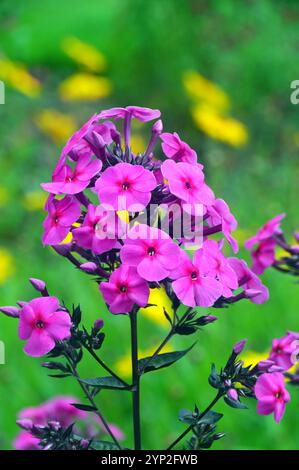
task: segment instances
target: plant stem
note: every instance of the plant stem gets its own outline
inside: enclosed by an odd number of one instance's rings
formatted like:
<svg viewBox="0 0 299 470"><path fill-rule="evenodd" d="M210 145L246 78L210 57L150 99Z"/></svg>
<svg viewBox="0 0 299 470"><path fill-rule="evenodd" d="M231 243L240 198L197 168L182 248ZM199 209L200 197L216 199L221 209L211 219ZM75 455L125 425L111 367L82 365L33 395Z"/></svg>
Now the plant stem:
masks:
<svg viewBox="0 0 299 470"><path fill-rule="evenodd" d="M121 451L121 447L110 428L107 422L100 411L99 410L93 398L84 383L81 382L80 377L76 368L76 367L71 360L69 360L73 373L73 375L76 379L82 390L89 401L90 403L95 409L94 413L98 416L105 429L112 439L115 444L118 448Z"/></svg>
<svg viewBox="0 0 299 470"><path fill-rule="evenodd" d="M223 395L221 392L218 392L218 393L214 399L209 405L198 417L197 423L198 422L213 408L213 407ZM172 442L172 443L167 449L167 450L171 450L174 447L192 430L195 425L193 424L192 424L182 433L180 434L176 440Z"/></svg>
<svg viewBox="0 0 299 470"><path fill-rule="evenodd" d="M141 450L141 443L140 420L140 379L138 367L138 347L137 324L137 310L135 309L130 313L131 335L131 345L132 367L132 380L133 384L132 393L133 415L134 437L134 446L135 450Z"/></svg>
<svg viewBox="0 0 299 470"><path fill-rule="evenodd" d="M129 384L126 382L115 373L110 367L106 365L104 361L100 359L98 355L94 352L92 348L91 348L86 344L84 343L83 345L85 348L98 363L112 376L123 384L124 386L129 387Z"/></svg>

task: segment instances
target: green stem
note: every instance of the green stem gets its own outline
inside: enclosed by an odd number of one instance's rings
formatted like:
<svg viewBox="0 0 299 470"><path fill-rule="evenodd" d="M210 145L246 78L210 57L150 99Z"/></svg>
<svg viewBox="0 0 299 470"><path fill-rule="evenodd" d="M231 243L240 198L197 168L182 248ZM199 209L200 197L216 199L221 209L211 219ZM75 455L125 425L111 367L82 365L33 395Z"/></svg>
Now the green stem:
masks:
<svg viewBox="0 0 299 470"><path fill-rule="evenodd" d="M198 422L214 407L214 406L222 396L223 395L222 392L218 392L218 393L214 399L209 405L198 417L197 423ZM172 442L172 444L166 449L169 450L170 450L178 444L193 428L193 427L197 425L192 424L182 433L180 434L176 440Z"/></svg>
<svg viewBox="0 0 299 470"><path fill-rule="evenodd" d="M110 428L109 425L98 408L93 398L84 383L81 382L80 377L76 368L76 367L71 360L69 360L73 373L73 375L76 379L86 397L89 401L90 403L95 409L94 413L98 416L102 423L105 429L112 439L115 444L118 448L121 451L121 447Z"/></svg>
<svg viewBox="0 0 299 470"><path fill-rule="evenodd" d="M141 442L140 419L140 379L138 367L138 346L137 323L137 310L135 309L130 313L131 333L131 345L132 367L132 380L133 384L132 393L133 415L134 437L134 446L135 450L141 450Z"/></svg>
<svg viewBox="0 0 299 470"><path fill-rule="evenodd" d="M86 344L84 343L83 345L85 348L98 363L112 376L123 384L124 386L129 387L129 384L126 382L120 377L108 366L105 363L102 359L100 359L98 355L94 352L92 348L91 348Z"/></svg>

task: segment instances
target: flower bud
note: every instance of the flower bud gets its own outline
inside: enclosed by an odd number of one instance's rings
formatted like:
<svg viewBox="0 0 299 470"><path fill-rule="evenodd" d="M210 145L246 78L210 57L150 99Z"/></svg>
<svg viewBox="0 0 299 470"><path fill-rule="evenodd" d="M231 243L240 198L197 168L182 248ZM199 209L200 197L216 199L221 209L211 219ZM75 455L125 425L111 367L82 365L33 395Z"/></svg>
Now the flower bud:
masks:
<svg viewBox="0 0 299 470"><path fill-rule="evenodd" d="M17 318L19 317L19 309L17 307L11 306L2 306L4 307L0 307L0 311L6 315L10 317Z"/></svg>
<svg viewBox="0 0 299 470"><path fill-rule="evenodd" d="M236 389L231 388L227 390L227 394L232 400L237 401L238 399L238 393Z"/></svg>
<svg viewBox="0 0 299 470"><path fill-rule="evenodd" d="M243 350L247 342L247 340L243 339L245 340L242 340L235 344L235 346L233 348L233 352L237 355L239 355Z"/></svg>
<svg viewBox="0 0 299 470"><path fill-rule="evenodd" d="M80 269L88 273L92 273L96 272L97 268L97 265L95 263L91 262L87 262L80 265Z"/></svg>
<svg viewBox="0 0 299 470"><path fill-rule="evenodd" d="M46 283L42 280L34 278L29 278L29 281L32 285L38 292L42 293L42 294L46 292Z"/></svg>
<svg viewBox="0 0 299 470"><path fill-rule="evenodd" d="M17 420L16 424L23 429L28 431L32 429L33 425L33 424L32 420L24 418L25 419L21 419Z"/></svg>
<svg viewBox="0 0 299 470"><path fill-rule="evenodd" d="M217 320L218 318L218 317L210 315L206 315L208 316L203 316L199 318L199 324L203 326L213 322Z"/></svg>
<svg viewBox="0 0 299 470"><path fill-rule="evenodd" d="M67 256L69 253L71 249L71 243L67 243L63 244L53 245L52 247L56 252L58 254L62 256Z"/></svg>
<svg viewBox="0 0 299 470"><path fill-rule="evenodd" d="M95 320L94 324L94 328L96 331L100 331L103 327L104 326L104 322L103 319L99 318Z"/></svg>
<svg viewBox="0 0 299 470"><path fill-rule="evenodd" d="M163 131L163 124L161 119L160 119L156 121L152 127L152 132L157 134L160 135Z"/></svg>

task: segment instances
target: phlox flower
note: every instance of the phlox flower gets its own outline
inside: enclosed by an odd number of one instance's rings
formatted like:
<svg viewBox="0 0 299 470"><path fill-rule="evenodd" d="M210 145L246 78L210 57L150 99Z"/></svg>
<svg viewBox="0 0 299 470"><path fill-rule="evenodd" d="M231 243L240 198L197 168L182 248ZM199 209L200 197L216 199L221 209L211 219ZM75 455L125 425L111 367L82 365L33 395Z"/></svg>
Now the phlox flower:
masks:
<svg viewBox="0 0 299 470"><path fill-rule="evenodd" d="M256 249L252 251L251 255L253 260L252 268L251 268L253 272L259 275L263 274L266 268L267 268L273 264L275 260L275 250L276 244L275 240L270 238L260 242Z"/></svg>
<svg viewBox="0 0 299 470"><path fill-rule="evenodd" d="M289 393L286 389L283 374L279 372L275 372L271 373L264 373L258 378L254 389L255 394L258 401L257 406L257 412L261 415L266 415L274 413L274 418L277 423L279 423L284 415L286 404L290 401L290 397Z"/></svg>
<svg viewBox="0 0 299 470"><path fill-rule="evenodd" d="M71 319L68 313L60 310L59 302L56 297L42 297L31 300L23 306L19 316L19 327L18 331L20 340L28 340L24 350L27 354L34 357L38 357L46 354L55 347L55 342L64 340L70 336Z"/></svg>
<svg viewBox="0 0 299 470"><path fill-rule="evenodd" d="M184 304L190 307L200 306L203 307L211 307L222 294L222 286L220 282L213 277L204 274L202 262L202 254L201 250L196 251L194 255L193 262L183 250L181 250L180 261L179 266L171 272L170 276L173 280L172 287L179 300Z"/></svg>
<svg viewBox="0 0 299 470"><path fill-rule="evenodd" d="M53 245L60 243L67 235L73 223L77 221L80 216L81 212L80 204L74 196L67 196L60 200L54 199L53 195L50 195L46 203L45 208L49 213L43 223L44 232L43 234L42 241L44 246L48 244Z"/></svg>
<svg viewBox="0 0 299 470"><path fill-rule="evenodd" d="M28 450L42 450L42 449L39 445L40 439L38 438L33 436L30 432L23 430L18 435L15 439L14 438L13 445L14 449L27 451Z"/></svg>
<svg viewBox="0 0 299 470"><path fill-rule="evenodd" d="M225 237L233 249L234 253L238 253L238 244L236 240L232 237L231 232L237 228L237 222L235 218L232 214L227 204L224 200L219 198L215 200L214 204L208 208L208 216L207 221L210 227L221 225L221 229Z"/></svg>
<svg viewBox="0 0 299 470"><path fill-rule="evenodd" d="M102 162L99 160L92 160L88 154L84 154L79 156L74 169L73 169L68 165L62 165L60 169L56 171L53 175L51 183L42 183L41 186L46 191L55 194L76 194L84 190L89 184L92 178L99 173L102 167Z"/></svg>
<svg viewBox="0 0 299 470"><path fill-rule="evenodd" d="M151 192L157 185L155 177L152 172L139 165L134 165L123 162L107 168L102 175L97 181L95 187L95 191L98 195L101 204L106 204L117 210L127 210L131 212L138 212L145 208L150 201L151 197Z"/></svg>
<svg viewBox="0 0 299 470"><path fill-rule="evenodd" d="M129 313L135 304L142 307L147 305L149 294L149 288L148 284L144 279L140 277L135 267L126 265L122 265L114 271L111 275L108 282L101 282L100 287L99 288L106 302L109 306L109 310L114 314Z"/></svg>
<svg viewBox="0 0 299 470"><path fill-rule="evenodd" d="M168 183L170 192L188 205L182 205L186 211L193 213L197 205L209 206L214 203L214 195L212 190L204 183L204 175L202 169L202 165L193 165L189 163L185 163L181 162L177 163L172 160L167 160L162 165L161 170L164 177ZM189 204L191 207L187 208Z"/></svg>
<svg viewBox="0 0 299 470"><path fill-rule="evenodd" d="M118 246L117 235L118 237L118 232L121 228L122 224L120 220L114 212L105 210L100 206L95 206L89 203L87 213L81 226L72 230L74 241L82 248L90 250L95 254L101 254L110 250Z"/></svg>
<svg viewBox="0 0 299 470"><path fill-rule="evenodd" d="M276 234L280 234L281 233L280 224L281 220L285 217L285 213L283 213L276 216L270 220L263 226L259 229L256 235L246 241L245 245L245 248L249 250L256 243L258 243L268 239L272 237Z"/></svg>
<svg viewBox="0 0 299 470"><path fill-rule="evenodd" d="M161 133L160 137L162 141L162 148L164 153L167 157L172 159L177 162L183 162L192 164L196 164L197 160L197 156L195 151L186 143L180 139L179 135L175 131L173 134L169 133Z"/></svg>
<svg viewBox="0 0 299 470"><path fill-rule="evenodd" d="M208 240L203 243L203 246L200 252L201 260L201 269L203 273L211 277L215 278L219 280L222 286L222 295L225 297L229 297L232 295L232 291L238 288L238 279L236 273L230 265L228 260L221 251L217 242L213 240Z"/></svg>
<svg viewBox="0 0 299 470"><path fill-rule="evenodd" d="M120 252L120 257L122 262L130 266L136 266L138 274L144 279L148 281L160 281L168 277L171 271L177 267L180 261L180 249L173 241L168 234L159 229L142 224L137 224L128 233L123 246Z"/></svg>
<svg viewBox="0 0 299 470"><path fill-rule="evenodd" d="M258 276L248 267L246 262L237 258L228 258L229 263L235 272L237 276L238 280L238 284L244 291L246 297L254 303L259 304L265 303L269 297L269 292L266 286L264 286Z"/></svg>
<svg viewBox="0 0 299 470"><path fill-rule="evenodd" d="M294 360L292 358L293 354L295 355L299 348L298 347L299 342L298 341L298 335L288 331L288 334L278 339L273 339L272 344L272 348L268 359L272 361L281 368L285 371L289 370L294 364Z"/></svg>
<svg viewBox="0 0 299 470"><path fill-rule="evenodd" d="M130 116L140 121L145 122L155 119L159 118L161 114L160 110L155 110L150 108L135 106L129 106L124 108L118 107L113 108L103 111L98 115L99 119L107 119L113 118L117 120L126 118L126 116Z"/></svg>

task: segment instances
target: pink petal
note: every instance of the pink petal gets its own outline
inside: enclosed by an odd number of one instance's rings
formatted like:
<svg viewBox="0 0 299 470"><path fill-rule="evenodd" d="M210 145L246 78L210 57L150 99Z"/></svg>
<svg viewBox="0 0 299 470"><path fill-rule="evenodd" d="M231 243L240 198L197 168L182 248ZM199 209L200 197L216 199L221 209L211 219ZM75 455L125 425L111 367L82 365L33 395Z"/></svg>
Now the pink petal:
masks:
<svg viewBox="0 0 299 470"><path fill-rule="evenodd" d="M28 342L24 348L25 353L33 357L39 357L45 355L55 347L55 343L54 339L50 337L46 331L41 329L34 329L30 337Z"/></svg>

